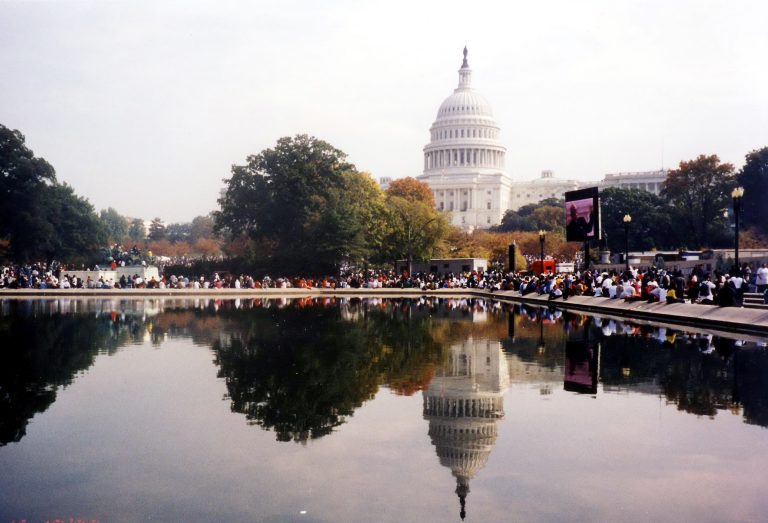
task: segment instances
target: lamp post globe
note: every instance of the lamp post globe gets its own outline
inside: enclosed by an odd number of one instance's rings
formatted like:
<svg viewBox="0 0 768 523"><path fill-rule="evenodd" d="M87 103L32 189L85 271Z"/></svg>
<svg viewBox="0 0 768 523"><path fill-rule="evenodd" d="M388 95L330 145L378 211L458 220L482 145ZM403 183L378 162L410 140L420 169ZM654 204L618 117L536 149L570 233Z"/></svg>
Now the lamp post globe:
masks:
<svg viewBox="0 0 768 523"><path fill-rule="evenodd" d="M628 213L624 215L623 220L625 231L625 270L629 272L629 260L628 256L629 238L629 229L632 218Z"/></svg>
<svg viewBox="0 0 768 523"><path fill-rule="evenodd" d="M740 276L741 270L739 259L739 244L740 224L741 202L745 192L744 187L737 187L732 190L731 194L733 202L735 233L735 248L734 252L735 274Z"/></svg>

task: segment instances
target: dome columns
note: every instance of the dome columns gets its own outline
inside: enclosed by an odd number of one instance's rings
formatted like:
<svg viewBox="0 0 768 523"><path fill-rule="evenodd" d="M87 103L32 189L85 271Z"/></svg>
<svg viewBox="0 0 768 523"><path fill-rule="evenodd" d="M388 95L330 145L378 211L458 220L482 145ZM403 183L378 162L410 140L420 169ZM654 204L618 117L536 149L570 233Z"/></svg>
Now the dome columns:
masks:
<svg viewBox="0 0 768 523"><path fill-rule="evenodd" d="M438 169L443 169L453 167L478 167L503 169L505 162L505 154L503 150L492 149L481 147L453 147L449 148L442 148L427 150L424 154L424 170L427 171Z"/></svg>

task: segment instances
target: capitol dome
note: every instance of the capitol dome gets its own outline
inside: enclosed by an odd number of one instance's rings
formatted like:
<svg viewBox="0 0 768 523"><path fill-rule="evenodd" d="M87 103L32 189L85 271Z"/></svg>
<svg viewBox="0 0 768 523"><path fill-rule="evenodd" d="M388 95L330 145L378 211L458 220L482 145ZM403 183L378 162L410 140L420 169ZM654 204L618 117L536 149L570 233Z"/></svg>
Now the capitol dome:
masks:
<svg viewBox="0 0 768 523"><path fill-rule="evenodd" d="M439 210L452 213L451 223L466 230L488 227L499 223L508 206L511 182L505 171L506 147L500 142L500 128L494 118L491 106L483 96L471 87L472 73L467 60L466 46L463 51L463 62L460 69L458 86L440 105L435 120L430 128L430 141L424 148L424 170L419 179L426 182L433 190Z"/></svg>
<svg viewBox="0 0 768 523"><path fill-rule="evenodd" d="M487 117L492 119L492 110L490 105L484 97L470 88L458 87L441 105L437 114L437 120L460 116L480 116Z"/></svg>

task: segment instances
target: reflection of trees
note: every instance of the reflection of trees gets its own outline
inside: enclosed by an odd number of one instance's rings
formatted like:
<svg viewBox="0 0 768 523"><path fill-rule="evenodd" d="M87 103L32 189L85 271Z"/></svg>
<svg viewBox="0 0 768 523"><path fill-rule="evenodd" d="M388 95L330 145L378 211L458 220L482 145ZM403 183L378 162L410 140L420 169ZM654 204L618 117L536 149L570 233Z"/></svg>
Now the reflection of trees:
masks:
<svg viewBox="0 0 768 523"><path fill-rule="evenodd" d="M303 440L329 433L384 384L399 394L412 394L425 388L442 362L443 345L483 329L487 322L472 324L474 314L484 314L482 300L351 300L328 298L292 300L143 300L52 300L5 302L0 313L0 444L20 440L31 417L47 409L55 401L57 388L70 384L78 372L90 367L99 351L113 352L123 344L149 342L159 347L165 338L183 337L214 349L221 376L225 378L234 411L244 413L254 423L276 431L279 439Z"/></svg>
<svg viewBox="0 0 768 523"><path fill-rule="evenodd" d="M231 335L213 343L220 376L225 378L233 411L244 413L250 422L275 431L279 440L303 441L328 434L365 401L373 396L381 384L388 383L399 393L411 393L421 389L428 383L440 358L440 347L430 338L430 322L428 317L407 320L407 315L396 307L370 308L357 303L358 313L356 322L345 320L342 309L288 307L279 311L268 309L256 309L240 313L230 313L227 318L233 322Z"/></svg>
<svg viewBox="0 0 768 523"><path fill-rule="evenodd" d="M590 329L590 339L601 345L601 351L599 375L605 391L623 389L654 394L662 394L668 402L675 404L679 410L697 415L715 416L718 410L727 409L736 410L743 409L744 422L768 427L768 380L763 379L768 373L768 353L750 346L736 348L733 339L715 338L710 342L709 337L668 330L663 331L648 325L638 325L627 322L603 319L592 328L580 315L566 314L557 319L558 327L547 324L541 329L540 316L550 319L550 311L522 308L514 323L515 340L506 339L503 344L506 351L515 355L523 361L546 367L563 363L565 339L583 338L585 328ZM545 341L546 350L537 350L537 338ZM610 324L613 335L605 335L601 330Z"/></svg>
<svg viewBox="0 0 768 523"><path fill-rule="evenodd" d="M23 314L15 316L0 316L0 400L0 445L18 441L25 435L28 421L37 413L45 411L55 400L57 387L69 385L76 374L92 365L96 354L101 350L108 350L115 347L111 323L103 318L64 316L36 316Z"/></svg>
<svg viewBox="0 0 768 523"><path fill-rule="evenodd" d="M764 383L763 377L768 375L768 357L761 351L750 349L741 349L731 354L720 352L703 353L699 350L701 341L678 333L674 337L670 335L665 342L647 336L653 332L642 328L637 334L602 337L601 378L606 387L628 387L649 392L661 392L669 402L676 404L679 410L698 415L715 416L718 410L743 408L745 422L768 426L768 388ZM719 347L720 343L716 338L715 345Z"/></svg>

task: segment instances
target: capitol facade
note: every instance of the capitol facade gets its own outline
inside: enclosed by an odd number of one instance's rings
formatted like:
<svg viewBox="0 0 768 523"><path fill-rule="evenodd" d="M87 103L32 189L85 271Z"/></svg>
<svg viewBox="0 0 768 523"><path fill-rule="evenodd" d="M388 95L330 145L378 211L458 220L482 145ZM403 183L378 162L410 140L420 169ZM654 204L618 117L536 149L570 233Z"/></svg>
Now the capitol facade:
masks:
<svg viewBox="0 0 768 523"><path fill-rule="evenodd" d="M665 170L637 173L621 173L609 174L601 181L562 180L555 177L551 170L543 170L539 179L513 182L505 167L507 151L500 138L500 127L496 121L489 102L472 87L472 73L467 60L467 48L464 47L457 88L440 105L436 118L430 129L430 141L423 149L423 173L416 178L428 184L434 194L437 210L449 213L452 224L466 231L499 225L507 210L516 210L525 205L534 204L548 198L563 199L565 192L591 186L637 188L658 194L667 175ZM382 185L386 186L390 179L382 179Z"/></svg>

